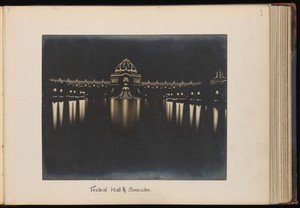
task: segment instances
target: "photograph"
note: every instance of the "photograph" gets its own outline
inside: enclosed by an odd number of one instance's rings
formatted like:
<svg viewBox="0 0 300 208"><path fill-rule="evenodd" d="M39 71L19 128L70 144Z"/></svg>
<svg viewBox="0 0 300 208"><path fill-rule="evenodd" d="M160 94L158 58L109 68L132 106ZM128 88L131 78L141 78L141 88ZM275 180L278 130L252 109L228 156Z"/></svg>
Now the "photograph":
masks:
<svg viewBox="0 0 300 208"><path fill-rule="evenodd" d="M227 34L202 34L112 35L55 35L43 34L42 39L42 173L43 180L227 180L227 38Z"/></svg>

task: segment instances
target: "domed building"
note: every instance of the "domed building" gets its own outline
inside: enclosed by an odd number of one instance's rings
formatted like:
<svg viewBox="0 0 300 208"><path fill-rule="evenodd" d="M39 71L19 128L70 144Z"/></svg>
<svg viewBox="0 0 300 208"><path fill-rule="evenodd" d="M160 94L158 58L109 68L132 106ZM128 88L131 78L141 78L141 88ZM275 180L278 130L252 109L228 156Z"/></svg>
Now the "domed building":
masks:
<svg viewBox="0 0 300 208"><path fill-rule="evenodd" d="M135 66L130 60L126 58L116 67L114 73L111 74L110 79L110 84L112 88L112 94L117 95L119 95L124 87L126 88L131 96L139 97L140 95L141 79L141 75L137 72L137 68Z"/></svg>

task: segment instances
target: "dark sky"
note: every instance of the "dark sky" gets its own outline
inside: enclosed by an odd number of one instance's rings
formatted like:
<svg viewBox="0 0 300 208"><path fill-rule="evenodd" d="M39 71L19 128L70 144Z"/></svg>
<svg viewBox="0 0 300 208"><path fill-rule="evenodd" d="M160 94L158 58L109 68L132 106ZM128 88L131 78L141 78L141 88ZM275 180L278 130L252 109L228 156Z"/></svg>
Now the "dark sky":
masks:
<svg viewBox="0 0 300 208"><path fill-rule="evenodd" d="M215 74L216 70L221 69L227 73L227 35L132 35L128 36L124 35L114 36L89 36L83 35L79 36L61 35L43 35L43 79L51 78L90 79L103 79L108 80L110 75L115 69L115 68L123 59L128 58L137 67L138 71L142 76L142 80L146 80L191 81L189 80L208 82Z"/></svg>

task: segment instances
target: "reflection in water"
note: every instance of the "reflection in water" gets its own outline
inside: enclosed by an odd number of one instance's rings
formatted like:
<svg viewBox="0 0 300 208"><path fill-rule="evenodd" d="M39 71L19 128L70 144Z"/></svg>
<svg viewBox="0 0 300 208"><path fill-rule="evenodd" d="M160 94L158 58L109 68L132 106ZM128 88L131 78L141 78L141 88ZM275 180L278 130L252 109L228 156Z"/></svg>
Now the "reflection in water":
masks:
<svg viewBox="0 0 300 208"><path fill-rule="evenodd" d="M200 123L201 111L201 105L196 105L196 128L198 131Z"/></svg>
<svg viewBox="0 0 300 208"><path fill-rule="evenodd" d="M69 101L69 122L71 126L72 122L72 111L73 113L72 106L73 108L72 102L74 101Z"/></svg>
<svg viewBox="0 0 300 208"><path fill-rule="evenodd" d="M175 103L176 119L176 122L178 125L179 121L179 111L180 111L179 107L179 103Z"/></svg>
<svg viewBox="0 0 300 208"><path fill-rule="evenodd" d="M180 124L184 123L183 122L183 115L184 103L181 103L180 106Z"/></svg>
<svg viewBox="0 0 300 208"><path fill-rule="evenodd" d="M204 106L202 111L202 105L198 104L185 104L188 106L186 110L187 111L184 111L184 107L185 103L183 103L167 101L165 104L165 111L167 119L168 122L172 122L172 118L174 115L176 124L183 126L186 124L182 121L184 120L185 117L189 126L194 128L197 130L201 129L200 128L200 123L203 122L208 122L207 125L212 121L212 130L215 134L216 133L219 125L220 120L220 116L226 120L227 112L226 108L222 110L217 107L214 107ZM174 103L175 111L173 111L173 110L173 105ZM204 115L202 112L204 109ZM205 119L202 121L200 120ZM183 115L186 114L188 115Z"/></svg>
<svg viewBox="0 0 300 208"><path fill-rule="evenodd" d="M190 127L192 127L193 123L193 118L194 114L193 116L194 112L194 104L190 104L189 107L189 117Z"/></svg>
<svg viewBox="0 0 300 208"><path fill-rule="evenodd" d="M147 99L144 100L145 105L145 109L148 109L149 107L149 103Z"/></svg>
<svg viewBox="0 0 300 208"><path fill-rule="evenodd" d="M62 101L60 102L59 103L59 115L60 127L64 126L63 125L63 112L64 102Z"/></svg>
<svg viewBox="0 0 300 208"><path fill-rule="evenodd" d="M104 97L104 107L106 110L107 101L106 97L105 99Z"/></svg>
<svg viewBox="0 0 300 208"><path fill-rule="evenodd" d="M57 125L57 115L58 103L56 102L52 102L52 106L53 120L53 128L56 129Z"/></svg>
<svg viewBox="0 0 300 208"><path fill-rule="evenodd" d="M216 133L218 126L218 119L219 121L218 113L218 109L214 107L213 110L213 121L214 133Z"/></svg>
<svg viewBox="0 0 300 208"><path fill-rule="evenodd" d="M135 115L137 115L136 119L139 120L140 116L140 99L135 100L137 101L136 104L137 114Z"/></svg>
<svg viewBox="0 0 300 208"><path fill-rule="evenodd" d="M128 99L123 99L121 103L122 107L122 126L125 130L126 129L128 128L128 123L130 123L126 120L128 120Z"/></svg>
<svg viewBox="0 0 300 208"><path fill-rule="evenodd" d="M140 99L119 99L111 98L110 103L111 109L110 107L110 112L112 124L120 130L126 132L131 130L135 127L139 120L140 116Z"/></svg>
<svg viewBox="0 0 300 208"><path fill-rule="evenodd" d="M85 101L85 113L87 110L88 105L89 101L88 103L88 98L86 98Z"/></svg>
<svg viewBox="0 0 300 208"><path fill-rule="evenodd" d="M76 102L77 104L76 100L72 100L74 101L69 101L69 121L70 125L73 125L76 121Z"/></svg>
<svg viewBox="0 0 300 208"><path fill-rule="evenodd" d="M83 123L85 118L86 106L86 102L87 102L84 98L83 100L79 100L79 117L80 123Z"/></svg>
<svg viewBox="0 0 300 208"><path fill-rule="evenodd" d="M48 143L43 145L46 164L48 169L54 168L51 173L53 177L61 177L62 164L67 167L65 175L80 179L110 179L116 177L110 174L121 173L120 178L115 179L125 179L124 173L129 174L144 170L142 176L148 179L162 179L161 175L171 170L176 174L182 175L180 179L191 176L200 179L207 179L209 172L221 174L226 173L226 116L227 112L224 107L217 104L205 104L198 102L183 102L182 100L166 101L163 109L162 100L158 100L158 105L155 105L155 100L148 100L148 109L146 109L142 99L110 99L107 103L107 109L104 111L104 97L95 100L95 106L93 99L85 99L57 101L48 103L47 114L47 128L53 128L52 132L42 139ZM160 171L154 176L149 175L149 171L156 171ZM175 179L172 174L166 179Z"/></svg>
<svg viewBox="0 0 300 208"><path fill-rule="evenodd" d="M163 100L163 109L168 123L174 122L178 125L184 126L186 125L198 130L200 129L200 121L206 123L212 122L212 130L215 134L224 119L226 123L227 115L227 109L221 109L217 107L204 106L203 111L201 104L187 104L179 102ZM110 103L107 103L106 106L110 106L110 116L112 125L123 131L129 131L134 129L137 125L141 118L141 107L143 112L149 108L149 101L146 99L141 101L141 99L117 99L110 99ZM82 100L58 101L52 102L52 118L53 130L57 129L58 124L61 128L64 124L64 111L69 112L69 123L71 127L76 123L77 113L80 124L84 123L86 119L89 99L80 99ZM99 108L105 107L106 99L102 98L100 103L102 103ZM96 100L92 100L91 105L95 104ZM63 105L68 101L68 106ZM160 108L157 105L156 108ZM77 102L78 104L78 110L77 107Z"/></svg>
<svg viewBox="0 0 300 208"><path fill-rule="evenodd" d="M184 103L176 103L176 123L181 125L183 121L183 111Z"/></svg>
<svg viewBox="0 0 300 208"><path fill-rule="evenodd" d="M114 111L115 107L115 99L111 99L110 106L110 108L111 118L115 118L115 109Z"/></svg>
<svg viewBox="0 0 300 208"><path fill-rule="evenodd" d="M76 118L78 117L76 117L77 111L77 101L73 101L73 122L75 123L76 122Z"/></svg>
<svg viewBox="0 0 300 208"><path fill-rule="evenodd" d="M145 179L157 180L165 179L176 179L175 174L179 176L178 180L193 179L219 179L226 176L226 116L227 112L226 107L219 103L205 103L197 100L189 101L166 99L162 107L163 99L151 98L146 101L142 99L107 99L106 109L104 109L104 98L98 98L93 106L93 99L61 100L54 100L47 102L43 112L45 122L43 122L45 133L43 139L44 164L47 169L45 177L61 179L98 180L113 179ZM169 172L173 172L168 176L164 175ZM153 175L148 173L158 171ZM63 128L59 127L63 122ZM47 129L52 129L51 133ZM112 175L116 173L121 175Z"/></svg>
<svg viewBox="0 0 300 208"><path fill-rule="evenodd" d="M169 101L166 102L166 107L167 121L170 122L172 121L173 111L173 102Z"/></svg>

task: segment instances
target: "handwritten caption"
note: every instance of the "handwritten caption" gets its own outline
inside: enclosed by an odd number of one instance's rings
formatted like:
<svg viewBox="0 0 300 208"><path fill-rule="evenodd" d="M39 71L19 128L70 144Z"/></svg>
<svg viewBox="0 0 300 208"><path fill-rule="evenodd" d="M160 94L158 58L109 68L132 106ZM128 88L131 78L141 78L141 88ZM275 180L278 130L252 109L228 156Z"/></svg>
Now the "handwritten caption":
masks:
<svg viewBox="0 0 300 208"><path fill-rule="evenodd" d="M143 193L152 191L148 188L144 187L127 187L123 186L115 187L102 187L95 185L90 187L89 188L89 192L100 193L109 193L107 192L114 193L125 193L123 194L130 193Z"/></svg>

